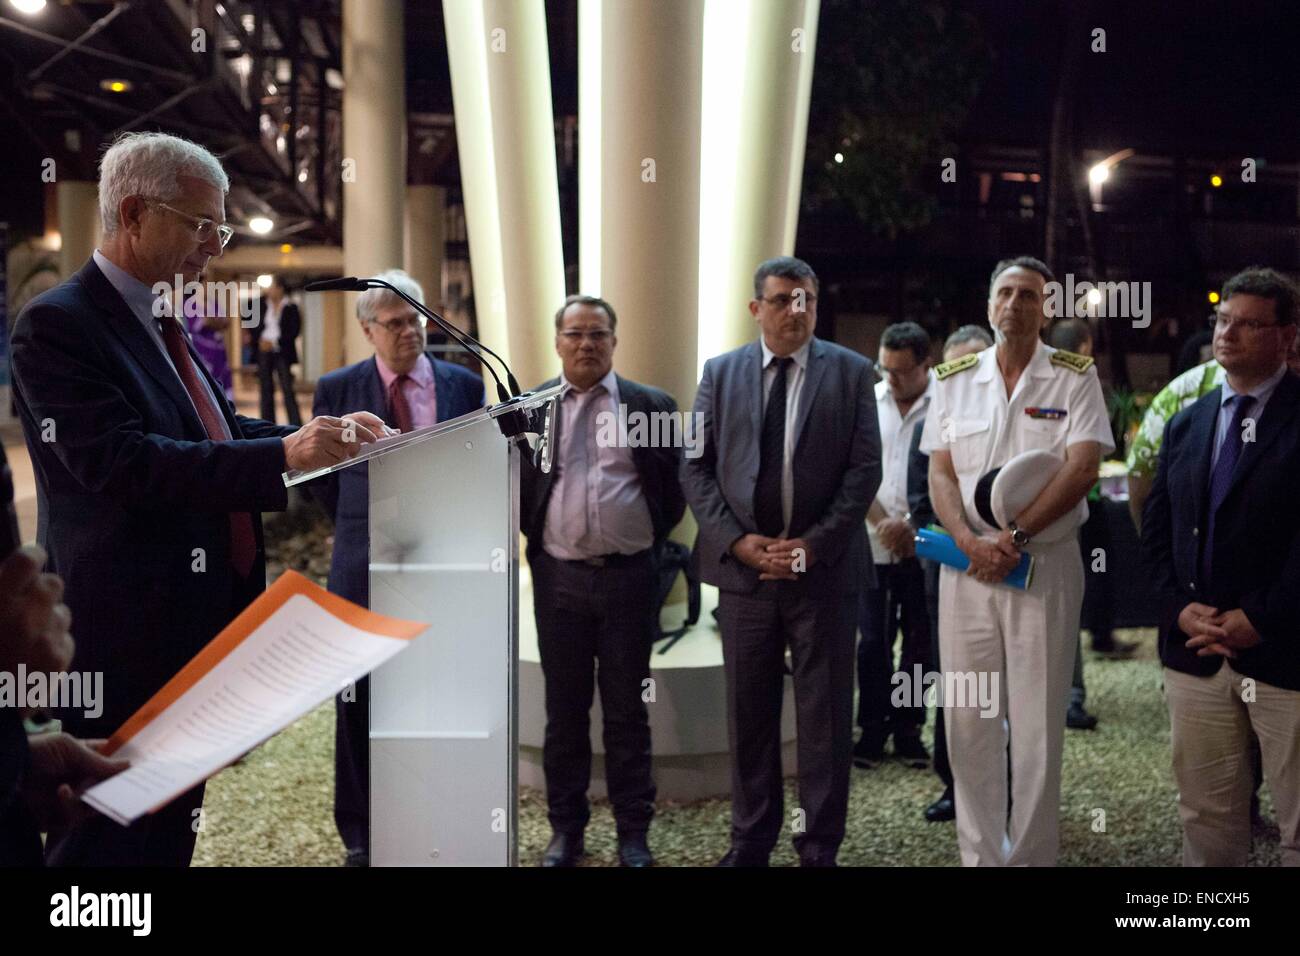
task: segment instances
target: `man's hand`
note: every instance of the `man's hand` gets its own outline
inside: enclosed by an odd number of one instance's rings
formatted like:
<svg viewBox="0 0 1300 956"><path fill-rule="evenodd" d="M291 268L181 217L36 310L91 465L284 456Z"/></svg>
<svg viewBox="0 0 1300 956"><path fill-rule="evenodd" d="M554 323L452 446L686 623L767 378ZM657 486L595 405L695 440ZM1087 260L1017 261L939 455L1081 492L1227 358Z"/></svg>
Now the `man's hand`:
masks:
<svg viewBox="0 0 1300 956"><path fill-rule="evenodd" d="M777 543L778 539L752 533L744 535L731 545L730 552L740 562L763 573L771 562L767 551L768 546Z"/></svg>
<svg viewBox="0 0 1300 956"><path fill-rule="evenodd" d="M978 536L969 532L958 541L958 546L971 560L966 573L983 583L992 584L1000 583L1020 562L1020 552L1011 541L1009 533L1004 531L995 538Z"/></svg>
<svg viewBox="0 0 1300 956"><path fill-rule="evenodd" d="M399 434L399 430L388 427L380 417L373 413L366 411L358 411L346 414L341 417L346 421L353 421L371 434L375 436L375 440Z"/></svg>
<svg viewBox="0 0 1300 956"><path fill-rule="evenodd" d="M811 567L814 562L814 554L804 538L795 539L777 539L765 547L765 562L761 569L760 580L797 580L799 574Z"/></svg>
<svg viewBox="0 0 1300 956"><path fill-rule="evenodd" d="M31 771L24 780L23 793L28 807L43 831L72 824L93 815L91 808L79 800L78 794L90 786L127 768L130 762L124 759L106 757L97 751L105 744L103 740L81 741L65 733L47 733L28 737Z"/></svg>
<svg viewBox="0 0 1300 956"><path fill-rule="evenodd" d="M1218 609L1201 603L1191 602L1180 611L1177 620L1177 625L1189 638L1185 646L1196 651L1198 656L1208 656L1212 654L1219 654L1231 658L1236 656L1231 647L1226 644L1227 635L1225 629L1216 621L1219 617Z"/></svg>
<svg viewBox="0 0 1300 956"><path fill-rule="evenodd" d="M330 466L353 457L358 453L362 444L373 442L387 433L381 421L369 413L360 412L341 418L330 416L318 416L309 421L297 431L283 439L287 467L292 470L309 471Z"/></svg>
<svg viewBox="0 0 1300 956"><path fill-rule="evenodd" d="M878 522L876 526L877 535L888 550L897 557L904 558L913 556L915 552L914 545L915 532L909 523L901 517L891 517Z"/></svg>
<svg viewBox="0 0 1300 956"><path fill-rule="evenodd" d="M46 553L39 546L31 545L19 549L0 565L0 668L12 673L20 662L33 671L52 673L62 672L70 664L75 646L70 633L71 613L62 600L63 582L57 575L39 572L46 560Z"/></svg>

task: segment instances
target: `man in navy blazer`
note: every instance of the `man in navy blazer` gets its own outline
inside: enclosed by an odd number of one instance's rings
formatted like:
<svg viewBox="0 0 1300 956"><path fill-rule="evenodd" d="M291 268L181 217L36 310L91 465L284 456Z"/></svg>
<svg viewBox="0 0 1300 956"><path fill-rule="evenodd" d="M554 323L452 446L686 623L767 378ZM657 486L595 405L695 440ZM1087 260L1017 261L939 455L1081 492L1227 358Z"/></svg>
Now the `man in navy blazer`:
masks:
<svg viewBox="0 0 1300 956"><path fill-rule="evenodd" d="M793 840L803 866L833 866L845 829L851 759L855 637L859 591L875 579L863 521L881 481L881 449L871 362L860 354L814 337L818 280L806 262L781 256L757 267L750 310L760 326L760 340L707 361L694 406L703 453L683 462L683 488L699 525L698 551L702 580L718 586L732 762L732 846L719 866L765 866L784 823L780 730L786 645L791 651L797 714L799 797L804 819Z"/></svg>
<svg viewBox="0 0 1300 956"><path fill-rule="evenodd" d="M382 288L365 291L357 300L357 317L375 353L372 357L326 374L318 382L312 414L329 417L349 408L366 408L381 415L389 426L404 431L455 418L484 407L485 391L482 376L425 352L427 341L422 315L390 290ZM335 776L335 821L352 865L366 865L369 856L368 677L336 698ZM369 521L368 465L364 462L309 485L335 523L334 547L328 586L332 592L368 607ZM424 296L420 285L402 270L392 270L380 276L423 304Z"/></svg>
<svg viewBox="0 0 1300 956"><path fill-rule="evenodd" d="M1233 276L1223 287L1213 337L1214 355L1226 371L1226 382L1174 417L1166 426L1153 486L1142 516L1142 546L1161 604L1160 654L1170 715L1173 765L1184 832L1183 865L1245 866L1250 850L1251 730L1258 736L1264 776L1275 801L1284 865L1300 865L1300 555L1300 500L1294 492L1300 469L1300 378L1288 365L1300 366L1294 351L1300 308L1300 290L1274 270L1255 267Z"/></svg>
<svg viewBox="0 0 1300 956"><path fill-rule="evenodd" d="M230 184L216 157L199 145L165 134L141 133L121 137L102 158L99 198L105 239L81 271L25 306L14 328L12 357L16 402L34 469L38 494L38 541L49 554L49 571L63 577L77 643L73 670L103 673L103 714L91 720L78 711L61 712L64 728L80 738L107 738L265 588L265 570L260 512L286 507L285 469L317 469L352 456L383 424L370 415L315 420L298 430L238 415L197 356L159 288L197 280L211 257L220 255L231 230L224 222L224 196ZM46 856L51 863L106 865L188 865L198 831L202 784L127 829L100 816L49 839Z"/></svg>

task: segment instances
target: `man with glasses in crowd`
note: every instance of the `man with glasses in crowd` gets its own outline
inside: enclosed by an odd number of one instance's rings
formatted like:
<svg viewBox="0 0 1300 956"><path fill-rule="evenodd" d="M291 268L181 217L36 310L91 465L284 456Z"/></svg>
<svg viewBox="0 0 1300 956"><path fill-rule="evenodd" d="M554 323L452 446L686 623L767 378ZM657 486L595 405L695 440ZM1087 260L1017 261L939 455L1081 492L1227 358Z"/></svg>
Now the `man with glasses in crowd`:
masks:
<svg viewBox="0 0 1300 956"><path fill-rule="evenodd" d="M458 417L485 406L483 378L456 364L436 358L428 351L424 317L394 292L383 287L366 290L357 299L356 316L375 353L369 358L326 374L318 383L313 406L313 416L336 416L353 407L381 411L387 426L405 432ZM366 866L369 860L369 677L363 677L336 698L334 820L347 851L347 866ZM361 463L308 485L334 521L335 537L328 586L331 591L365 607L369 601L369 504L368 463ZM403 270L391 270L378 276L423 304L423 288Z"/></svg>
<svg viewBox="0 0 1300 956"><path fill-rule="evenodd" d="M1213 334L1214 356L1225 372L1224 382L1173 418L1165 428L1155 479L1142 515L1142 543L1161 609L1160 646L1180 816L1184 827L1183 863L1189 866L1245 866L1250 852L1251 731L1258 739L1263 775L1274 798L1284 865L1300 866L1300 646L1296 624L1300 611L1300 507L1293 485L1300 470L1300 378L1288 366L1300 318L1300 289L1274 270L1254 266L1229 279L1222 291Z"/></svg>
<svg viewBox="0 0 1300 956"><path fill-rule="evenodd" d="M168 299L153 291L196 280L233 234L224 220L229 181L217 158L200 145L164 133L127 133L103 156L98 189L104 240L79 272L25 306L14 327L12 357L16 402L34 469L38 494L38 540L49 556L49 571L62 577L78 640L72 669L103 673L102 716L88 719L78 710L61 712L64 729L81 738L107 738L264 589L266 577L260 511L286 508L285 470L311 470L345 460L384 430L382 420L364 412L314 419L298 430L238 415L195 353ZM47 860L70 865L188 865L197 833L203 784L127 828L99 816L49 837Z"/></svg>
<svg viewBox="0 0 1300 956"><path fill-rule="evenodd" d="M632 431L610 442L607 422L676 418L676 401L665 392L614 373L617 317L611 304L596 296L572 295L557 310L555 349L562 363L562 375L539 386L568 385L557 410L552 470L543 475L526 455L521 462L521 520L533 584L534 613L545 688L546 725L543 750L549 820L554 833L540 864L547 867L572 867L585 853L584 833L590 814L587 792L591 774L590 715L595 687L600 691L607 788L616 825L620 865L641 868L654 863L647 841L656 791L651 771L651 736L644 694L658 616L658 553L686 509L677 470L683 454L679 442L628 447Z"/></svg>

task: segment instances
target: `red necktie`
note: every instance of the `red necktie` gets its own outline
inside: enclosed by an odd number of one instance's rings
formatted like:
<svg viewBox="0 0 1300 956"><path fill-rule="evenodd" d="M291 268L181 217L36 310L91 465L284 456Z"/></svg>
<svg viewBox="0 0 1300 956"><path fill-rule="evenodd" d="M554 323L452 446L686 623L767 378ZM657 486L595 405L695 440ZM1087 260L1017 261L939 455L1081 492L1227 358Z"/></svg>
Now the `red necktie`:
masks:
<svg viewBox="0 0 1300 956"><path fill-rule="evenodd" d="M401 432L407 433L413 430L413 424L412 415L409 404L403 390L403 384L411 379L407 373L397 376L390 384L388 391L388 400L390 419Z"/></svg>
<svg viewBox="0 0 1300 956"><path fill-rule="evenodd" d="M227 440L227 433L220 413L200 379L185 342L179 321L165 315L160 321L165 345L177 372L200 418L209 439L215 441ZM241 577L247 577L253 566L256 554L256 542L251 514L244 512L230 512L231 554L232 565Z"/></svg>

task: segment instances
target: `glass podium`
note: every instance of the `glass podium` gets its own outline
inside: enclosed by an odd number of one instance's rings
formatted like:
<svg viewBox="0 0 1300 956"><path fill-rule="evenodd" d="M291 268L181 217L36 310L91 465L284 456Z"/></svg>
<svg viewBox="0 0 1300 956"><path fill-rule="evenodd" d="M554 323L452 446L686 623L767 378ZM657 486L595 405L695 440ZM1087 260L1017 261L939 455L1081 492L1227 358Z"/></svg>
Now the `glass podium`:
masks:
<svg viewBox="0 0 1300 956"><path fill-rule="evenodd" d="M371 674L370 731L371 863L377 866L504 866L517 864L517 730L519 454L537 454L541 468L549 471L553 419L561 385L367 446L357 457L324 470L284 475L289 487L365 462L369 471L370 607L380 613L431 623L411 647ZM541 436L535 453L525 435Z"/></svg>

